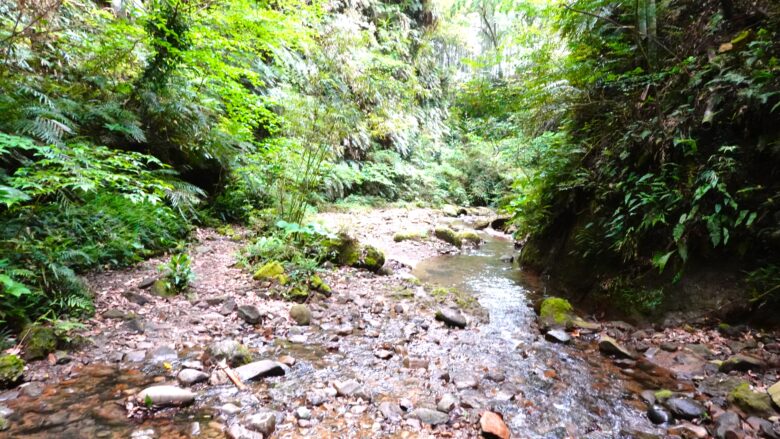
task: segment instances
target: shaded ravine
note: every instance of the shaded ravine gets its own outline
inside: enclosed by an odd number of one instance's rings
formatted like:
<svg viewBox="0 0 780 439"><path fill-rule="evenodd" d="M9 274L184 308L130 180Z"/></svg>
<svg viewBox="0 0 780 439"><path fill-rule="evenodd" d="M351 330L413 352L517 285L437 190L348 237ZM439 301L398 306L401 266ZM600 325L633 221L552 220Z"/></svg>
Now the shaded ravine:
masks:
<svg viewBox="0 0 780 439"><path fill-rule="evenodd" d="M518 401L493 401L492 408L503 415L511 430L520 437L536 438L561 437L633 437L640 432L657 432L637 405L630 403L636 400L628 390L628 386L608 360L602 358L587 340L566 347L543 340L536 326L536 316L532 307L532 298L538 298L528 285L536 283L532 277L515 267L508 259L513 253L513 242L505 237L483 232L484 242L480 247L457 255L444 255L424 261L415 267L414 274L423 281L461 290L474 296L489 314L489 322L461 335L459 348L451 353L452 362L464 364L481 364L488 359L506 371L507 380L518 383Z"/></svg>

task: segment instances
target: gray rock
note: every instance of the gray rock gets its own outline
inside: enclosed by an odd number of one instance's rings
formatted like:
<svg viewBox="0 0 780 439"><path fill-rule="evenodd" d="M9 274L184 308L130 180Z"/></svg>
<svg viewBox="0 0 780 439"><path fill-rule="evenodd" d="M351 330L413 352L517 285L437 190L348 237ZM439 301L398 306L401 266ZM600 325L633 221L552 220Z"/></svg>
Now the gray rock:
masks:
<svg viewBox="0 0 780 439"><path fill-rule="evenodd" d="M545 339L552 342L565 344L570 343L572 339L570 335L563 330L559 329L553 329L548 331L545 335Z"/></svg>
<svg viewBox="0 0 780 439"><path fill-rule="evenodd" d="M125 319L127 315L126 314L126 313L120 310L115 308L111 308L106 311L102 314L102 317L108 319Z"/></svg>
<svg viewBox="0 0 780 439"><path fill-rule="evenodd" d="M766 363L761 359L747 355L742 354L738 354L730 357L720 365L720 371L727 373L733 370L742 371L760 371L766 368Z"/></svg>
<svg viewBox="0 0 780 439"><path fill-rule="evenodd" d="M371 396L369 392L366 391L360 383L351 379L346 381L336 382L334 384L338 396L347 397L351 397L360 398L367 401L371 401Z"/></svg>
<svg viewBox="0 0 780 439"><path fill-rule="evenodd" d="M312 313L308 306L303 304L296 304L291 307L289 313L291 318L299 325L305 326L310 324L312 319Z"/></svg>
<svg viewBox="0 0 780 439"><path fill-rule="evenodd" d="M324 391L318 390L314 390L306 393L306 399L307 403L313 406L319 406L325 403L328 399L328 395Z"/></svg>
<svg viewBox="0 0 780 439"><path fill-rule="evenodd" d="M458 400L456 396L449 393L445 393L441 398L437 404L437 410L441 412L448 413L455 408L458 404Z"/></svg>
<svg viewBox="0 0 780 439"><path fill-rule="evenodd" d="M188 360L182 362L182 366L185 368L199 370L203 370L203 365L201 361L195 360Z"/></svg>
<svg viewBox="0 0 780 439"><path fill-rule="evenodd" d="M430 425L438 425L447 423L449 420L449 415L440 411L426 408L417 408L411 412L410 417L417 419L421 422Z"/></svg>
<svg viewBox="0 0 780 439"><path fill-rule="evenodd" d="M254 414L247 418L246 423L250 429L260 433L267 437L268 437L274 432L276 425L276 414L271 411L266 411Z"/></svg>
<svg viewBox="0 0 780 439"><path fill-rule="evenodd" d="M206 298L205 301L209 306L216 306L224 303L227 299L226 297L222 296L217 296L219 297L214 297Z"/></svg>
<svg viewBox="0 0 780 439"><path fill-rule="evenodd" d="M632 359L634 356L627 349L622 346L613 338L606 335L602 335L599 340L598 346L600 351L608 355L612 355L621 358L625 358Z"/></svg>
<svg viewBox="0 0 780 439"><path fill-rule="evenodd" d="M341 336L346 336L351 334L354 330L353 326L349 323L345 323L345 324L339 326L335 328L336 333Z"/></svg>
<svg viewBox="0 0 780 439"><path fill-rule="evenodd" d="M670 398L665 403L666 407L671 411L673 415L677 418L689 420L695 419L701 417L706 411L705 407L697 401L687 398Z"/></svg>
<svg viewBox="0 0 780 439"><path fill-rule="evenodd" d="M219 407L219 411L227 415L234 415L240 412L240 407L239 407L234 404L230 403L226 403Z"/></svg>
<svg viewBox="0 0 780 439"><path fill-rule="evenodd" d="M150 361L154 364L159 364L165 362L170 362L178 360L178 355L176 351L172 348L168 346L163 345L156 348L150 355Z"/></svg>
<svg viewBox="0 0 780 439"><path fill-rule="evenodd" d="M142 294L133 292L132 291L128 291L122 294L125 299L132 303L134 303L140 306L146 305L146 304L150 303L150 299L146 296Z"/></svg>
<svg viewBox="0 0 780 439"><path fill-rule="evenodd" d="M476 377L472 375L468 374L460 374L452 376L452 380L455 385L456 389L461 390L478 387L478 381Z"/></svg>
<svg viewBox="0 0 780 439"><path fill-rule="evenodd" d="M263 315L259 308L253 305L243 305L238 307L237 312L238 316L243 320L249 324L255 325L261 322Z"/></svg>
<svg viewBox="0 0 780 439"><path fill-rule="evenodd" d="M133 363L139 363L144 361L146 357L147 353L145 350L137 350L135 351L130 351L125 353L123 357L122 361Z"/></svg>
<svg viewBox="0 0 780 439"><path fill-rule="evenodd" d="M670 412L663 407L656 405L652 405L648 410L647 415L651 422L655 424L667 424L671 422L673 418Z"/></svg>
<svg viewBox="0 0 780 439"><path fill-rule="evenodd" d="M395 422L400 420L403 412L399 404L387 401L380 403L378 408L383 417L388 421Z"/></svg>
<svg viewBox="0 0 780 439"><path fill-rule="evenodd" d="M296 409L295 414L296 418L304 420L309 420L311 417L311 411L307 408L303 406L301 406Z"/></svg>
<svg viewBox="0 0 780 439"><path fill-rule="evenodd" d="M452 327L465 328L467 324L466 319L461 312L455 309L449 308L440 308L436 313L436 320L442 321L447 325Z"/></svg>
<svg viewBox="0 0 780 439"><path fill-rule="evenodd" d="M234 423L228 427L226 433L227 437L231 439L263 439L264 437L263 433L258 433L248 429L238 423Z"/></svg>
<svg viewBox="0 0 780 439"><path fill-rule="evenodd" d="M233 313L237 307L236 301L231 297L226 300L222 305L219 310L219 314L225 316L229 315Z"/></svg>
<svg viewBox="0 0 780 439"><path fill-rule="evenodd" d="M122 326L123 329L127 331L139 334L144 333L148 326L144 320L140 318L133 318L133 319L126 321Z"/></svg>
<svg viewBox="0 0 780 439"><path fill-rule="evenodd" d="M735 437L742 437L741 422L739 416L735 412L728 411L715 418L715 437L719 439L725 439Z"/></svg>
<svg viewBox="0 0 780 439"><path fill-rule="evenodd" d="M145 278L138 284L138 288L141 289L145 289L150 287L163 275L161 274L156 274Z"/></svg>
<svg viewBox="0 0 780 439"><path fill-rule="evenodd" d="M241 380L244 381L271 376L281 376L286 373L285 366L281 363L270 360L262 360L254 362L235 368L234 371Z"/></svg>
<svg viewBox="0 0 780 439"><path fill-rule="evenodd" d="M184 405L190 403L194 400L196 395L189 390L181 388L177 386L167 385L149 387L143 390L136 395L136 402L144 406L149 400L153 405L166 406L174 405L172 406Z"/></svg>
<svg viewBox="0 0 780 439"><path fill-rule="evenodd" d="M178 373L177 378L181 384L188 386L197 383L208 380L209 375L201 371L193 369L183 369Z"/></svg>
<svg viewBox="0 0 780 439"><path fill-rule="evenodd" d="M34 381L21 386L21 395L26 396L32 398L38 398L42 393L45 387L43 383L36 381Z"/></svg>

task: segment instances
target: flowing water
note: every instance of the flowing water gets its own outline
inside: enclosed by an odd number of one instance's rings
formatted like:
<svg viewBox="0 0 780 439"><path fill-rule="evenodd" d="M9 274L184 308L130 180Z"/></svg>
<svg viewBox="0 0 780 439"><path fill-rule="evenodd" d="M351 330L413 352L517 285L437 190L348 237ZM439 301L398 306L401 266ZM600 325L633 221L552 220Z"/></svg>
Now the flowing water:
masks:
<svg viewBox="0 0 780 439"><path fill-rule="evenodd" d="M202 383L195 388L199 395L194 406L179 410L167 409L141 419L128 419L124 406L127 395L155 382L171 381L173 373L147 366L141 371L126 365L91 365L74 369L73 378L18 397L11 391L0 404L12 426L5 437L126 438L224 437L223 427L261 409L276 410L278 437L410 437L417 427L407 421L388 421L378 408L384 403L397 405L403 399L414 407L435 407L437 399L447 392L456 395L461 405L451 413L450 427L456 437L474 437L480 413L487 408L502 413L515 438L604 438L637 437L654 430L643 413L643 408L618 369L599 354L586 335L571 347L544 341L538 331L530 301L534 294L528 286L532 279L500 258L513 252L511 239L484 232L485 243L479 248L423 261L413 271L424 282L458 289L473 296L489 315L486 321L463 330L452 330L415 311L414 298L425 296L421 286L400 295L405 311L398 312L391 301L362 302L375 299L368 297L322 303L323 315L317 327L300 328L270 342L257 333L243 339L262 359L290 355L299 361L283 376L251 383L251 392L238 392L232 385L212 386ZM375 396L372 403L328 396L330 403L313 407L306 395L327 390L336 381L355 378ZM313 420L302 429L290 413L304 404L313 410ZM235 404L242 410L236 415L220 415L218 407L227 403ZM350 336L337 335L344 321L354 325L355 330ZM395 351L391 359L376 358L377 348ZM174 372L188 353L180 353L180 361L172 361Z"/></svg>

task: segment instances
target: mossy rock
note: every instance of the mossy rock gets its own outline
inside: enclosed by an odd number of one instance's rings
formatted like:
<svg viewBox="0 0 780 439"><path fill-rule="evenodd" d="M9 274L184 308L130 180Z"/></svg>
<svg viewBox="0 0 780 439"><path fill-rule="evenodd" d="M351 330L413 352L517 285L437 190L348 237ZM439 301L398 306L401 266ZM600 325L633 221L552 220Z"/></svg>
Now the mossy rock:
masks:
<svg viewBox="0 0 780 439"><path fill-rule="evenodd" d="M440 226L435 228L434 232L434 236L439 239L448 243L456 247L461 248L462 246L462 240L455 231L447 227Z"/></svg>
<svg viewBox="0 0 780 439"><path fill-rule="evenodd" d="M309 280L309 285L311 289L324 293L328 295L332 292L332 288L326 283L317 275L312 275Z"/></svg>
<svg viewBox="0 0 780 439"><path fill-rule="evenodd" d="M423 231L401 231L394 234L393 239L395 242L410 241L418 241L425 240L428 236L427 232Z"/></svg>
<svg viewBox="0 0 780 439"><path fill-rule="evenodd" d="M355 239L343 233L337 237L326 242L325 245L331 256L331 260L339 265L365 269L373 272L377 272L381 269L385 262L384 254L379 250L372 246L368 245L362 245Z"/></svg>
<svg viewBox="0 0 780 439"><path fill-rule="evenodd" d="M441 207L441 212L446 216L452 217L456 217L469 214L468 213L467 209L453 205L445 205Z"/></svg>
<svg viewBox="0 0 780 439"><path fill-rule="evenodd" d="M23 377L25 363L21 358L16 355L10 354L0 355L0 388L5 388L10 387L17 383Z"/></svg>
<svg viewBox="0 0 780 439"><path fill-rule="evenodd" d="M655 399L658 401L664 401L673 397L674 393L670 390L666 389L662 389L655 392L654 393Z"/></svg>
<svg viewBox="0 0 780 439"><path fill-rule="evenodd" d="M167 281L163 279L158 279L152 284L151 291L155 295L161 297L171 297L177 294Z"/></svg>
<svg viewBox="0 0 780 439"><path fill-rule="evenodd" d="M287 278L284 267L279 261L269 261L258 269L252 277L256 280L276 280L279 284L283 285L287 283Z"/></svg>
<svg viewBox="0 0 780 439"><path fill-rule="evenodd" d="M770 396L768 393L753 392L747 382L743 382L729 393L727 400L749 414L752 414L767 417L772 416L774 413Z"/></svg>
<svg viewBox="0 0 780 439"><path fill-rule="evenodd" d="M22 338L24 341L24 358L28 361L41 359L45 358L48 354L56 350L58 340L53 328L39 325L32 325L23 331Z"/></svg>
<svg viewBox="0 0 780 439"><path fill-rule="evenodd" d="M574 316L572 312L573 308L571 304L566 299L555 297L551 297L544 300L541 305L540 312L540 318L543 325L548 326L568 326L573 322Z"/></svg>
<svg viewBox="0 0 780 439"><path fill-rule="evenodd" d="M470 242L476 244L481 244L482 240L479 234L472 230L466 230L457 233L457 238L462 242Z"/></svg>

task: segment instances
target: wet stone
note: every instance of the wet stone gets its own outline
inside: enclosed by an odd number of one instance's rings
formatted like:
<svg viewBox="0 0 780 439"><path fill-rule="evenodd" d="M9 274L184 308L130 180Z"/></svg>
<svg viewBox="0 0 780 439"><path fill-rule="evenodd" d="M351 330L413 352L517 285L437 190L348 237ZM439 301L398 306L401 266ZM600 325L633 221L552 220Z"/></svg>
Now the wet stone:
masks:
<svg viewBox="0 0 780 439"><path fill-rule="evenodd" d="M150 355L150 361L154 364L159 364L165 362L170 362L178 360L178 355L176 351L172 348L168 346L163 345L156 348Z"/></svg>
<svg viewBox="0 0 780 439"><path fill-rule="evenodd" d="M673 418L670 412L663 407L656 405L652 405L648 410L647 415L651 422L655 424L667 424L672 421Z"/></svg>
<svg viewBox="0 0 780 439"><path fill-rule="evenodd" d="M736 413L729 411L722 414L715 419L715 437L719 439L726 439L734 437L741 437L742 435L740 418Z"/></svg>
<svg viewBox="0 0 780 439"><path fill-rule="evenodd" d="M570 343L572 339L570 335L563 330L559 329L555 329L548 331L545 335L545 339L551 342L565 344Z"/></svg>
<svg viewBox="0 0 780 439"><path fill-rule="evenodd" d="M271 435L274 431L276 426L276 413L269 411L257 413L247 418L246 423L248 427L252 430L260 433L267 437Z"/></svg>
<svg viewBox="0 0 780 439"><path fill-rule="evenodd" d="M185 385L190 385L208 380L209 375L201 371L193 369L183 369L178 373L177 378L179 382Z"/></svg>
<svg viewBox="0 0 780 439"><path fill-rule="evenodd" d="M729 372L733 370L740 371L758 371L762 370L766 367L766 363L760 359L752 356L741 354L737 354L729 358L721 364L720 369L721 372Z"/></svg>
<svg viewBox="0 0 780 439"><path fill-rule="evenodd" d="M410 417L418 420L423 423L430 425L438 425L447 423L449 420L449 415L440 411L426 408L417 408L411 412Z"/></svg>
<svg viewBox="0 0 780 439"><path fill-rule="evenodd" d="M701 417L706 411L703 405L696 401L688 398L671 398L666 401L665 405L673 414L677 418L689 420L695 419Z"/></svg>
<svg viewBox="0 0 780 439"><path fill-rule="evenodd" d="M180 388L176 386L166 385L147 387L137 394L136 401L140 404L146 404L148 400L153 404L163 406L188 404L194 400L195 394L189 390Z"/></svg>
<svg viewBox="0 0 780 439"><path fill-rule="evenodd" d="M280 376L285 374L285 366L279 362L268 360L262 360L254 362L235 368L234 371L241 380L245 381L268 376Z"/></svg>
<svg viewBox="0 0 780 439"><path fill-rule="evenodd" d="M614 338L604 335L602 335L599 340L598 345L600 351L608 355L612 355L619 358L626 358L630 359L634 357L629 351L618 343Z"/></svg>
<svg viewBox="0 0 780 439"><path fill-rule="evenodd" d="M460 311L450 308L440 308L436 313L436 319L443 322L450 327L464 328L468 325L466 319Z"/></svg>

